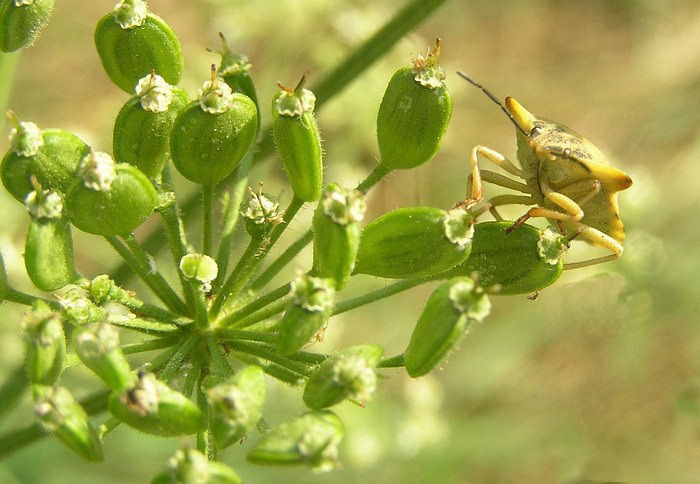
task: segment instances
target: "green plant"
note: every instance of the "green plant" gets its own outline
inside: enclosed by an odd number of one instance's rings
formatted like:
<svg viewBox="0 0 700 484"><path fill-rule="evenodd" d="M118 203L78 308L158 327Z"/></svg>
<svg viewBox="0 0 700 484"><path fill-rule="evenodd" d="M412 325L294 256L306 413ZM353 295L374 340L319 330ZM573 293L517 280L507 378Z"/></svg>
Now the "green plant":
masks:
<svg viewBox="0 0 700 484"><path fill-rule="evenodd" d="M179 81L181 56L177 42L162 44L154 32L124 40L115 34L95 36L106 72L123 89L138 84L139 105L164 104L159 119L139 110L133 97L118 114L114 135L114 157L89 149L71 137L69 149L48 150L47 134L29 123L16 121L12 147L2 162L3 183L14 196L32 206L37 223L60 228L33 235L27 270L39 289L60 292L60 297L41 299L17 291L0 272L0 296L5 300L31 306L25 322L30 370L18 369L0 390L4 409L28 388L32 390L41 422L0 437L0 457L50 432L87 460L102 460L102 441L116 425L126 424L144 432L164 436L196 435L196 449L183 449L152 482L221 482L237 482L235 473L216 461L220 450L263 427L262 408L265 393L262 372L293 386L304 387L303 400L313 410L264 433L248 459L260 464L307 464L319 469L332 469L337 461L336 446L343 433L342 422L327 408L346 398L364 403L376 385L376 369L404 366L404 355L382 358L379 345L356 346L333 356L302 351L332 316L378 300L423 283L447 279L446 270L468 263L483 206L459 206L449 211L424 207L407 208L379 219L362 236L358 227L364 212L364 194L393 169L408 169L429 161L436 152L450 118L451 103L435 53L398 73L387 89L378 120L381 150L391 153L391 163L381 163L352 191L331 183L315 211L313 227L257 275L268 253L303 204L321 197L322 171L319 133L302 84L277 96L301 105L301 112L278 110L272 129L262 128L257 147L251 147L259 125L257 97L245 67L234 73L228 69L230 51L225 48L218 78L216 68L195 101L186 105L179 90L167 83ZM426 374L454 346L470 322L484 319L489 307L484 279L474 281L469 272L441 284L429 301L405 356L411 376ZM76 228L105 238L161 302L153 304L118 285L106 274L87 281L72 266L67 217ZM414 1L315 88L316 109L443 1ZM243 205L251 166L271 153L271 131L295 193L284 212L270 194L252 192ZM509 292L530 292L552 283L559 274L563 240L555 236L553 257L543 247L541 231L525 225L504 241L535 261L558 268ZM173 288L132 233L154 210L161 218L182 287ZM193 244L177 202L190 205L175 192L167 163L168 152L180 174L202 186L202 243ZM77 402L66 388L56 385L67 359L82 363L100 377L107 388ZM350 299L338 297L353 271L401 279L377 291ZM315 261L310 271L275 289L266 288L273 277L313 240ZM241 213L251 239L232 271L228 271L232 237ZM214 250L213 206L221 189L228 189L218 249ZM117 327L153 336L143 342L122 345ZM124 355L163 350L148 363L134 369ZM141 12L166 39L173 39L165 22ZM142 1L122 1L120 9L141 10ZM97 426L94 416L108 409L112 416ZM375 271L389 255L392 259L386 272ZM63 254L60 271L48 262ZM160 59L171 76L159 78ZM409 146L402 137L423 142ZM420 110L405 109L407 99ZM526 230L536 237L517 237ZM110 18L101 20L99 34Z"/></svg>

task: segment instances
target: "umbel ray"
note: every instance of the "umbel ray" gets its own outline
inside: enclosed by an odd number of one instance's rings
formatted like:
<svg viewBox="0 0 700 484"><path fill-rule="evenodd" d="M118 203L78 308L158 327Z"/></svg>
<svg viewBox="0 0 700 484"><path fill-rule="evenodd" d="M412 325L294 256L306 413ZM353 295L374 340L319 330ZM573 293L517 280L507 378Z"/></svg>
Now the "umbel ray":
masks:
<svg viewBox="0 0 700 484"><path fill-rule="evenodd" d="M482 145L475 145L470 152L471 171L467 188L468 194L464 205L472 205L484 199L482 181L518 191L524 195L507 194L496 196L488 200L491 212L497 220L503 220L496 207L512 204L536 205L514 222L510 232L532 217L543 217L556 222L562 233L581 237L592 245L610 250L612 254L579 262L564 264L565 269L579 268L614 260L620 257L623 251L624 229L619 213L617 193L632 186L632 179L619 169L614 168L602 152L588 140L564 125L532 114L510 96L502 103L482 85L458 70L460 76L482 91L504 111L516 128L518 167L499 152ZM517 181L495 172L479 169L477 161L480 154L507 172L523 180Z"/></svg>

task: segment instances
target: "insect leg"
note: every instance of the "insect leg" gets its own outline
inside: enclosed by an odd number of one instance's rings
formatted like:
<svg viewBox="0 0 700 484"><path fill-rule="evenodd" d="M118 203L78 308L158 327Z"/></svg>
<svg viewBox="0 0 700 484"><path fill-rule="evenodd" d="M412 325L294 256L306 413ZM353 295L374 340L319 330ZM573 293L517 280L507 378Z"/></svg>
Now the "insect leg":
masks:
<svg viewBox="0 0 700 484"><path fill-rule="evenodd" d="M589 266L614 260L620 257L623 252L623 248L621 244L611 237L597 229L582 224L578 224L578 232L594 245L606 248L613 252L611 255L596 258L585 261L574 263L568 263L563 266L564 270L580 268Z"/></svg>
<svg viewBox="0 0 700 484"><path fill-rule="evenodd" d="M468 178L467 187L467 199L456 206L470 206L478 202L483 199L483 195L482 180L525 193L532 194L532 189L526 184L517 182L497 173L489 171L481 172L478 166L478 155L481 154L501 167L506 171L522 178L526 178L527 175L516 167L508 160L504 156L497 152L481 145L476 145L470 152L470 158L471 172Z"/></svg>
<svg viewBox="0 0 700 484"><path fill-rule="evenodd" d="M503 155L496 151L482 145L477 145L472 150L472 156L475 164L476 162L477 155L481 155L488 159L495 164L504 170L520 178L525 179L533 178L532 176L517 167Z"/></svg>
<svg viewBox="0 0 700 484"><path fill-rule="evenodd" d="M513 195L507 194L505 195L500 195L492 198L487 202L492 206L489 210L496 220L499 221L503 220L503 217L497 212L496 207L502 205L519 204L530 205L536 203L531 197L518 195Z"/></svg>
<svg viewBox="0 0 700 484"><path fill-rule="evenodd" d="M575 222L580 221L584 214L583 210L579 204L567 196L553 190L549 186L543 178L540 182L542 192L546 199L566 211L566 214L555 210L542 207L531 208L528 212L519 218L511 227L506 230L508 234L524 223L531 217L542 217L557 220ZM588 193L584 198L587 203L593 197Z"/></svg>

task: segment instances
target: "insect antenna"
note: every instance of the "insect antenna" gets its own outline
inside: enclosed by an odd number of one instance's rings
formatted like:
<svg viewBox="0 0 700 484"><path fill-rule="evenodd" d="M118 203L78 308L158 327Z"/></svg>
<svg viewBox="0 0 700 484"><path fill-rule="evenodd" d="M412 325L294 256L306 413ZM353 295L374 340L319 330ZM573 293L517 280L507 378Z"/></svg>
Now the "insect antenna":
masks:
<svg viewBox="0 0 700 484"><path fill-rule="evenodd" d="M478 88L488 97L501 108L501 109L508 117L511 121L524 135L529 137L529 133L526 132L516 121L512 115L502 103L489 91L482 85L480 83L464 73L460 71L456 71L458 75L473 85Z"/></svg>

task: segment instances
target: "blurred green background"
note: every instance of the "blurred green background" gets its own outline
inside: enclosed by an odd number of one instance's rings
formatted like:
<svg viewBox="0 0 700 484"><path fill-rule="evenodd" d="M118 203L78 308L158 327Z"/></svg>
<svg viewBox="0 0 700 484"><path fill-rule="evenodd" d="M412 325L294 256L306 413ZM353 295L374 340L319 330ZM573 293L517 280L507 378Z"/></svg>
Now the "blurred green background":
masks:
<svg viewBox="0 0 700 484"><path fill-rule="evenodd" d="M562 483L610 481L683 484L700 482L700 419L676 409L677 396L700 381L700 287L694 275L700 268L698 203L700 196L700 5L696 0L449 1L325 107L318 118L326 152L327 180L354 186L376 163L375 119L382 93L391 74L443 38L442 62L453 98L454 114L441 150L432 162L411 171L394 173L370 193L368 219L400 206L429 205L448 208L465 194L468 149L479 143L515 157L514 128L493 103L454 74L459 68L476 77L500 97L511 94L532 112L571 126L598 145L615 165L632 176L635 185L620 195L621 214L627 230L624 256L614 263L568 272L534 302L522 296L492 298L493 312L483 325L475 329L431 376L413 381L400 371L388 371L367 409L344 403L337 408L348 429L340 454L345 467L328 474L312 474L305 469L258 468L243 459L255 437L223 454L246 482L327 483ZM293 86L305 69L317 80L393 15L405 2L382 0L150 0L150 8L167 20L181 39L187 68L182 84L192 96L218 57L205 49L218 47L217 31L224 32L233 48L250 55L265 119L276 81ZM71 130L100 150L111 151L111 125L126 95L108 82L91 41L96 20L113 6L111 1L59 0L49 25L34 46L21 52L8 105L24 120ZM0 484L146 483L182 442L145 436L122 425L107 439L105 464L86 464L51 438L0 461ZM432 287L428 285L332 319L324 342L314 345L313 351L329 351L359 342L377 342L391 355L402 351ZM31 292L21 257L28 220L22 208L3 190L1 196L0 244L12 283ZM21 361L23 352L19 322L23 309L6 303L0 310L0 374L6 374ZM119 262L103 241L75 231L79 269L89 278L104 272ZM300 393L270 381L266 418L274 425L302 409ZM252 171L251 187L264 180L266 190L290 198L278 162L272 158ZM69 387L82 396L98 383L85 371L69 370L65 376ZM3 431L32 421L29 398L0 425ZM284 240L291 241L307 229L310 207L291 225ZM384 284L373 277L353 282L343 294L357 293ZM577 241L567 257L573 262L599 253ZM504 213L517 218L524 208L513 207ZM296 265L308 268L307 251ZM8 149L4 128L0 151ZM487 185L489 196L501 192Z"/></svg>

